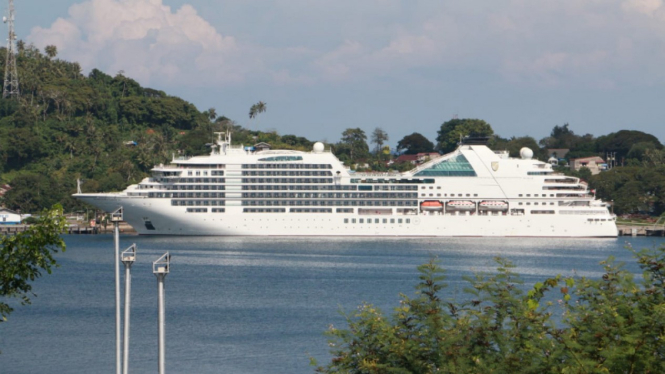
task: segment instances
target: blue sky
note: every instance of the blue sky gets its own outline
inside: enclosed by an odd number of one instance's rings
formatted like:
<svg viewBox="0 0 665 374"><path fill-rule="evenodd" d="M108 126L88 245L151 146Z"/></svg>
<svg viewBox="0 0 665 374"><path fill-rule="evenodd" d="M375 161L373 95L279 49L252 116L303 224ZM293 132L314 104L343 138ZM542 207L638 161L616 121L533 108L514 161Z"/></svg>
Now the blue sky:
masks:
<svg viewBox="0 0 665 374"><path fill-rule="evenodd" d="M566 123L578 134L602 135L622 129L643 130L665 141L665 9L664 0L478 0L474 1L408 0L51 0L16 0L17 36L41 48L52 43L58 47L60 58L80 62L86 74L94 67L113 75L121 70L144 85L181 97L203 110L212 107L246 127L304 136L314 140L338 141L344 128L360 127L369 134L378 126L387 131L392 145L414 131L434 140L441 123L453 117L485 119L499 135L546 137L554 126ZM259 101L265 101L268 108L257 123L249 124L248 107Z"/></svg>

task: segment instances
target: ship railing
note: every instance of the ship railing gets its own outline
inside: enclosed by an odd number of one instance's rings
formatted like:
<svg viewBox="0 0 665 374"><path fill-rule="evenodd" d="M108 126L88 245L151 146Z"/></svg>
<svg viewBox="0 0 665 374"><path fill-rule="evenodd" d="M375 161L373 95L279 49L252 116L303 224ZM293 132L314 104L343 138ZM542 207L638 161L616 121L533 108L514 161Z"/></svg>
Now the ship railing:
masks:
<svg viewBox="0 0 665 374"><path fill-rule="evenodd" d="M354 177L398 177L402 174L399 173L381 172L358 172L353 174Z"/></svg>
<svg viewBox="0 0 665 374"><path fill-rule="evenodd" d="M569 178L565 179L546 179L545 178L544 183L551 184L574 184L578 183L575 179Z"/></svg>

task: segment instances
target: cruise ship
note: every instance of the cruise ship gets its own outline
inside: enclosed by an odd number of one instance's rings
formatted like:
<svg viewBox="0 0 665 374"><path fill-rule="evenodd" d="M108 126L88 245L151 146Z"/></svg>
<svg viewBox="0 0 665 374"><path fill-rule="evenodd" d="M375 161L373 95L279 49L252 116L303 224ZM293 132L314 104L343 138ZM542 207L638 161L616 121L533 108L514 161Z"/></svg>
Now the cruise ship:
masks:
<svg viewBox="0 0 665 374"><path fill-rule="evenodd" d="M73 196L110 213L122 207L125 220L141 235L276 236L483 237L617 237L616 216L610 213L607 204L595 198L584 181L554 172L551 165L534 159L532 150L523 147L518 158L510 158L507 151L492 151L479 139L467 138L454 152L431 159L405 173L362 173L350 171L320 142L315 143L311 152L288 150L256 150L240 145L231 145L231 133L218 133L210 155L174 158L170 164L153 167L151 176L119 193L78 193Z"/></svg>

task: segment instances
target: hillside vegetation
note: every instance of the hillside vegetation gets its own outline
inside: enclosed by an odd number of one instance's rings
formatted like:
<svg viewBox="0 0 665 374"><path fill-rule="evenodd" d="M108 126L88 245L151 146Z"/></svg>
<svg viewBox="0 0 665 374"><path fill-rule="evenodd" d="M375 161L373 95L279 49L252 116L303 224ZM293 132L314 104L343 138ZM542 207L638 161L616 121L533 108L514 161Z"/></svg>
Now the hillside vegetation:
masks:
<svg viewBox="0 0 665 374"><path fill-rule="evenodd" d="M44 54L34 47L19 43L17 62L21 94L19 99L14 98L0 99L0 155L2 162L0 180L12 186L3 199L7 207L25 212L34 212L59 202L69 211L83 206L69 195L76 192L76 179L83 179L83 192L118 191L148 175L154 165L166 162L174 155L197 155L209 152L205 144L211 142L215 131L233 130L235 141L247 144L265 141L282 148L299 149L311 149L311 141L294 135L279 136L275 133L249 132L225 117L218 116L213 108L202 112L189 102L154 89L143 87L121 72L112 77L94 68L86 77L78 64L57 59L55 47L47 47L48 54ZM0 50L0 62L4 72L5 48Z"/></svg>

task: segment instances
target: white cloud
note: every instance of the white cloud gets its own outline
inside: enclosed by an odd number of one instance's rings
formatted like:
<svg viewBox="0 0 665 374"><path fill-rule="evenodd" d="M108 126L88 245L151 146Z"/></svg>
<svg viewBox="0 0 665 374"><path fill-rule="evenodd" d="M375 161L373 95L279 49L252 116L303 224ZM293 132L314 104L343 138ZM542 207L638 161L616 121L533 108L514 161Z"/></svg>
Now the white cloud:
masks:
<svg viewBox="0 0 665 374"><path fill-rule="evenodd" d="M220 34L188 4L173 12L170 7L163 5L162 0L91 0L70 6L69 17L57 19L49 28L35 27L27 39L39 47L51 44L56 45L62 57L80 62L85 69L99 68L113 74L120 70L146 84L164 80L174 84L186 82L197 84L208 82L223 83L243 80L252 67L246 60L240 61L240 53L251 54L249 50L243 51L234 38Z"/></svg>
<svg viewBox="0 0 665 374"><path fill-rule="evenodd" d="M657 11L663 7L663 0L627 0L622 3L622 8L628 11L632 11L640 13L647 15L654 15Z"/></svg>
<svg viewBox="0 0 665 374"><path fill-rule="evenodd" d="M70 8L68 17L56 20L49 28L34 28L28 39L40 47L54 43L63 58L79 61L85 69L100 68L112 74L121 70L147 84L157 81L164 83L214 86L251 80L286 85L312 85L318 82L349 82L405 76L416 70L461 71L474 70L514 83L532 86L586 85L611 88L619 79L647 82L665 77L665 54L652 46L665 42L665 0L563 0L552 2L536 2L524 0L494 0L477 3L461 2L403 2L395 0L321 0L316 2L299 0L224 2L223 11L236 13L216 18L225 30L242 36L242 40L219 32L189 4L174 11L160 0L87 0ZM241 13L250 19L236 16Z"/></svg>

